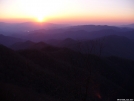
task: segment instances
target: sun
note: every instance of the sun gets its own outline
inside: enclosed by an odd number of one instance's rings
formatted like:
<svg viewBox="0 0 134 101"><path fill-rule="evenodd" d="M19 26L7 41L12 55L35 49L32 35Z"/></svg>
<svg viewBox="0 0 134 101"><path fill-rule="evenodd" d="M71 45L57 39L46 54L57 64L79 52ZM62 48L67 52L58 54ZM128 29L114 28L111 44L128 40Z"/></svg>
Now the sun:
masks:
<svg viewBox="0 0 134 101"><path fill-rule="evenodd" d="M38 22L43 22L44 21L44 17L38 17L37 20L38 18Z"/></svg>

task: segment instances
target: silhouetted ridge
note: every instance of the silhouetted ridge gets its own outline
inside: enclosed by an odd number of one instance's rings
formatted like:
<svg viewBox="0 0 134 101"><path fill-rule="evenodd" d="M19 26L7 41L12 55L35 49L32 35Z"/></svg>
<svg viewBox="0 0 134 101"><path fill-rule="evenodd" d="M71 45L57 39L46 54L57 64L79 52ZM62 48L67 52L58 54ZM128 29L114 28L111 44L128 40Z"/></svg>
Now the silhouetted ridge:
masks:
<svg viewBox="0 0 134 101"><path fill-rule="evenodd" d="M84 30L89 32L90 30L90 32L93 31L97 31L107 29L119 30L119 28L114 26L102 25L78 25L80 26L75 26L71 27L71 29L76 30Z"/></svg>
<svg viewBox="0 0 134 101"><path fill-rule="evenodd" d="M93 40L65 40L67 39L63 40L57 40L51 41L50 39L50 43L48 40L47 43L49 44L60 47L65 47L73 50L76 51L86 54L94 54L104 56L116 56L129 59L134 59L134 41L124 36L116 35L110 34L112 35L110 35L103 37L97 38Z"/></svg>
<svg viewBox="0 0 134 101"><path fill-rule="evenodd" d="M35 43L31 41L28 41L24 42L16 43L10 47L15 50L28 49L41 49L45 47L49 46L49 45L43 42L41 42Z"/></svg>
<svg viewBox="0 0 134 101"><path fill-rule="evenodd" d="M16 43L10 46L12 49L16 50L25 49L29 48L35 44L35 43L29 40L25 42L22 42Z"/></svg>
<svg viewBox="0 0 134 101"><path fill-rule="evenodd" d="M128 25L124 25L121 27L125 27L134 28L134 24L130 24Z"/></svg>
<svg viewBox="0 0 134 101"><path fill-rule="evenodd" d="M0 44L2 44L9 47L11 45L17 42L22 42L23 40L19 38L9 37L11 36L5 36L1 34L0 35Z"/></svg>

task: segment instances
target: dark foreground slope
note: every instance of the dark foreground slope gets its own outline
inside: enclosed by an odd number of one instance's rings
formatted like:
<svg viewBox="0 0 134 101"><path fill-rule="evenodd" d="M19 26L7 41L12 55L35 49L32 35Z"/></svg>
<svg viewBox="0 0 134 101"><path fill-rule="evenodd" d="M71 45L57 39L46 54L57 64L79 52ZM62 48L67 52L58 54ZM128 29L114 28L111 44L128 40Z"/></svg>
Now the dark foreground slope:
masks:
<svg viewBox="0 0 134 101"><path fill-rule="evenodd" d="M101 58L97 56L91 55L84 55L78 52L76 52L66 48L59 48L50 46L46 46L42 48L37 49L36 44L35 46L36 48L21 50L16 52L9 49L1 45L0 46L0 93L1 99L9 101L113 101L119 98L132 98L134 91L133 87L134 83L133 76L134 66L134 62L132 61L114 57L105 58ZM41 45L44 43L40 43Z"/></svg>
<svg viewBox="0 0 134 101"><path fill-rule="evenodd" d="M0 46L0 76L1 74L0 83L1 94L4 94L0 96L3 100L3 101L7 100L8 101L45 101L43 100L49 101L53 101L61 99L61 101L62 101L63 97L65 101L67 101L70 99L75 100L74 97L75 93L77 93L76 88L76 86L75 86L65 79L57 75L49 69L40 67L39 65L35 64L31 61L17 54L13 51L3 46ZM51 99L55 98L54 99L54 100Z"/></svg>
<svg viewBox="0 0 134 101"><path fill-rule="evenodd" d="M13 51L5 47L0 45L0 88L1 96L0 94L1 101L6 101L4 100L11 101L42 101L47 100L49 101L49 96L45 96L47 95L45 94L42 95L38 93L43 89L46 91L49 91L46 89L50 88L50 87L53 82L48 80L50 79L54 79L57 77L53 74L47 74L50 72L47 70L45 70L40 67L29 60L26 59L17 54ZM50 82L51 84L49 84ZM51 96L50 98L52 98Z"/></svg>

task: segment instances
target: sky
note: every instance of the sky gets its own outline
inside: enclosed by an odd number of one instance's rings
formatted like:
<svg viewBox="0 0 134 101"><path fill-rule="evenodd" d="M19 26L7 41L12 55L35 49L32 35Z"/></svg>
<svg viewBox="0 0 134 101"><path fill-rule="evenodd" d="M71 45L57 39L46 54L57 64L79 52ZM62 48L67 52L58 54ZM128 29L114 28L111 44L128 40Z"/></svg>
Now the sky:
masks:
<svg viewBox="0 0 134 101"><path fill-rule="evenodd" d="M134 23L134 0L0 0L0 21L9 22L22 22L27 21L48 22L72 24L118 24L129 24Z"/></svg>

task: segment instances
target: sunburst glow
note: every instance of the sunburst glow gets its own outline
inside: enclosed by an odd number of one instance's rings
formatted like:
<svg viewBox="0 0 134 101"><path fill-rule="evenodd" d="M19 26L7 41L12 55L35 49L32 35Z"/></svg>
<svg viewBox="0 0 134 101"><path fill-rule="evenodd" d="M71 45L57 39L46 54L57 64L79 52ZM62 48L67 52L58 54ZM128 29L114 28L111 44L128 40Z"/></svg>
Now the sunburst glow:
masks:
<svg viewBox="0 0 134 101"><path fill-rule="evenodd" d="M44 22L44 17L41 16L36 19L40 22Z"/></svg>
<svg viewBox="0 0 134 101"><path fill-rule="evenodd" d="M47 21L50 20L48 21L62 22L66 22L70 21L71 23L80 22L88 22L92 23L97 22L103 23L101 22L122 22L126 23L127 22L131 23L134 22L134 0L0 0L0 19L4 19L21 18L35 19L40 22L44 21L44 17L46 22Z"/></svg>

